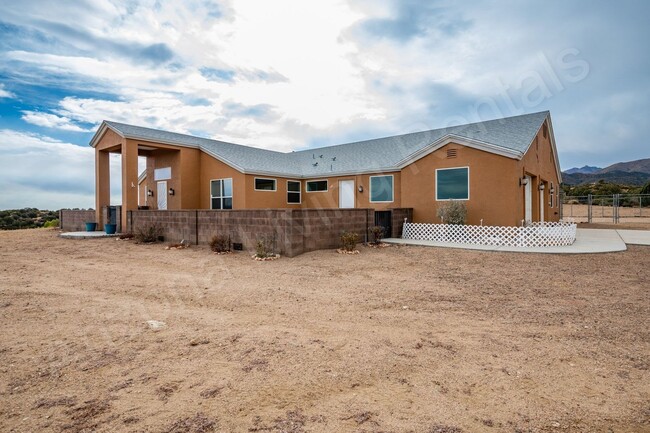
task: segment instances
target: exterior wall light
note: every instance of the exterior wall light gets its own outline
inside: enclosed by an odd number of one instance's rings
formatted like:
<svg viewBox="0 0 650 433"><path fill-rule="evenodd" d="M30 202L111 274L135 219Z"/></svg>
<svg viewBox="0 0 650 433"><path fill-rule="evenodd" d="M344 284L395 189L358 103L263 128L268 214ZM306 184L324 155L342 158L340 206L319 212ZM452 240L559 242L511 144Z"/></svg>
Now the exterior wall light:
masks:
<svg viewBox="0 0 650 433"><path fill-rule="evenodd" d="M551 186L549 192L551 193L549 194L554 194L555 191L554 186Z"/></svg>
<svg viewBox="0 0 650 433"><path fill-rule="evenodd" d="M152 190L148 189L147 192L147 196L152 197L153 197L154 194Z"/></svg>
<svg viewBox="0 0 650 433"><path fill-rule="evenodd" d="M528 184L528 178L526 177L522 177L524 178L520 178L519 181L520 186L523 186Z"/></svg>
<svg viewBox="0 0 650 433"><path fill-rule="evenodd" d="M174 196L175 195L175 191L174 189L170 187L169 190L169 194L170 196Z"/></svg>
<svg viewBox="0 0 650 433"><path fill-rule="evenodd" d="M362 193L364 189L363 186L360 185L358 188L358 192L361 193Z"/></svg>
<svg viewBox="0 0 650 433"><path fill-rule="evenodd" d="M542 191L545 189L545 185L542 183L540 183L538 188L541 192Z"/></svg>

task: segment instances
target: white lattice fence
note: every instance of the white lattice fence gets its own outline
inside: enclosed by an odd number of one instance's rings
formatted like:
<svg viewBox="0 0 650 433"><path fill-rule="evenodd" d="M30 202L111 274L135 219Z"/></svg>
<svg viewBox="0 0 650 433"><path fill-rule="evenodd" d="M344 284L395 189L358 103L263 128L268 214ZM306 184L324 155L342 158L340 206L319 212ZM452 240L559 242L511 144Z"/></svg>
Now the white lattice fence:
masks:
<svg viewBox="0 0 650 433"><path fill-rule="evenodd" d="M529 226L521 227L487 226L412 223L404 223L402 239L423 240L442 242L496 246L538 247L570 245L575 241L577 224L573 223L559 222L547 222L543 223L534 223Z"/></svg>

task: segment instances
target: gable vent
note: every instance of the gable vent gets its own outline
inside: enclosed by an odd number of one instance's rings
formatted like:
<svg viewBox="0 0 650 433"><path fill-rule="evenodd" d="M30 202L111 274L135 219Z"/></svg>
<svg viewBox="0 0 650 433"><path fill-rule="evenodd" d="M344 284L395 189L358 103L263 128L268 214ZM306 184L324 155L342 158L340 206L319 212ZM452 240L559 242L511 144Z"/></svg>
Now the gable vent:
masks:
<svg viewBox="0 0 650 433"><path fill-rule="evenodd" d="M456 158L457 156L457 149L447 149L447 158Z"/></svg>

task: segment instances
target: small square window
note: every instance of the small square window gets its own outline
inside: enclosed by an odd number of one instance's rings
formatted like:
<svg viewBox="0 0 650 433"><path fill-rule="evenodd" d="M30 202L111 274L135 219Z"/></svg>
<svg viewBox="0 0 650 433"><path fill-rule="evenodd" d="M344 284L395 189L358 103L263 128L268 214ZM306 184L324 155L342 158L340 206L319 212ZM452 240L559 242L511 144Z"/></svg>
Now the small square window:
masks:
<svg viewBox="0 0 650 433"><path fill-rule="evenodd" d="M393 175L385 175L383 176L370 176L370 202L393 202L394 200Z"/></svg>

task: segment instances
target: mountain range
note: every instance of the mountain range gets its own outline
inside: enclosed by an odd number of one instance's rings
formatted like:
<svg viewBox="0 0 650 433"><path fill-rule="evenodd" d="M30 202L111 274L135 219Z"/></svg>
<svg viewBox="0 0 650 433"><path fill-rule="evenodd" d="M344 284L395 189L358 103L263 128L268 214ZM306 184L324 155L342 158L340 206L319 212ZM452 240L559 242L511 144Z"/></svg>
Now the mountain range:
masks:
<svg viewBox="0 0 650 433"><path fill-rule="evenodd" d="M650 158L632 161L615 163L604 168L595 167L586 165L580 168L576 167L566 170L562 172L563 183L570 185L577 185L597 182L601 180L606 182L613 183L637 186L643 185L650 180Z"/></svg>

